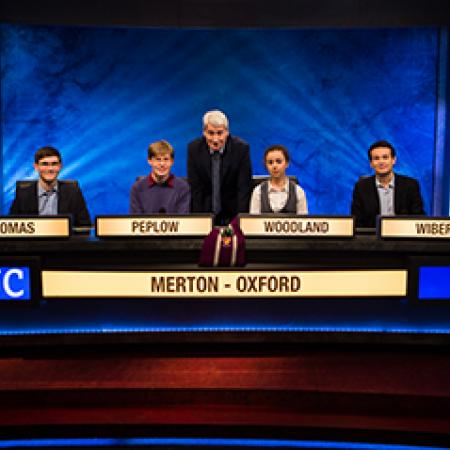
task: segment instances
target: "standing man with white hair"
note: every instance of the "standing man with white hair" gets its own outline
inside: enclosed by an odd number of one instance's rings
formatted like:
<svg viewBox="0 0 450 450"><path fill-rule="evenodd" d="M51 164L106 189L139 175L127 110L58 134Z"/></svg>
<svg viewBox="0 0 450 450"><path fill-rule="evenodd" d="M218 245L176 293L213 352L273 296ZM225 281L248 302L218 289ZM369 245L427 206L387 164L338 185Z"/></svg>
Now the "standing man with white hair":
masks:
<svg viewBox="0 0 450 450"><path fill-rule="evenodd" d="M215 214L215 224L224 226L240 212L248 212L251 189L252 172L251 167L249 145L239 138L229 134L228 120L225 114L217 109L206 113L203 117L203 136L191 142L188 146L188 177L191 187L191 212L211 212Z"/></svg>

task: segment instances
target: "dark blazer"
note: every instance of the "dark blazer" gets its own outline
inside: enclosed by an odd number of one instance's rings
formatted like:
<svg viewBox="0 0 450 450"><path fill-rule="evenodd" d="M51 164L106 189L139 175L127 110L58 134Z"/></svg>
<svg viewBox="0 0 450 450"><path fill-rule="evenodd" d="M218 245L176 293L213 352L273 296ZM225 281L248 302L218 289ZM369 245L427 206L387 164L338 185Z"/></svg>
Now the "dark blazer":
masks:
<svg viewBox="0 0 450 450"><path fill-rule="evenodd" d="M90 226L91 222L90 218L83 195L77 183L58 180L58 214L71 214L73 219L73 226ZM23 187L16 187L16 195L9 212L10 215L38 215L38 204L37 181L33 181Z"/></svg>
<svg viewBox="0 0 450 450"><path fill-rule="evenodd" d="M353 190L353 198L351 208L351 212L356 218L356 226L372 228L376 226L376 216L380 214L380 203L375 181L375 175L372 176L360 177ZM425 215L419 184L415 179L405 176L395 174L394 205L396 215Z"/></svg>
<svg viewBox="0 0 450 450"><path fill-rule="evenodd" d="M221 175L221 200L222 212L216 223L223 221L227 222L233 218L240 212L248 212L252 178L249 145L239 138L230 135L226 142L222 158ZM188 179L191 186L191 212L212 212L211 158L206 140L203 136L191 142L188 146Z"/></svg>

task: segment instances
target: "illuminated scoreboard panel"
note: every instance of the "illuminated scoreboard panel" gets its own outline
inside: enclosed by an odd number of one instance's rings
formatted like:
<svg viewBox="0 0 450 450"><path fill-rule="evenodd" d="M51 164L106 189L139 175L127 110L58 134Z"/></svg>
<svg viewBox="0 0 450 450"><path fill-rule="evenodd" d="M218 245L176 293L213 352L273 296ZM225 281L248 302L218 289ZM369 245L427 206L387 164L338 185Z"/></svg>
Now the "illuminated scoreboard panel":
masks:
<svg viewBox="0 0 450 450"><path fill-rule="evenodd" d="M266 271L238 270L204 270L180 271L92 270L38 270L35 259L30 260L3 258L0 268L0 302L40 300L47 298L137 298L154 299L249 298L350 298L394 297L407 297L423 301L430 300L450 300L450 265L423 265L419 263L409 269L375 269L277 270ZM412 283L407 279L413 273ZM411 289L408 293L408 282Z"/></svg>
<svg viewBox="0 0 450 450"><path fill-rule="evenodd" d="M30 257L0 256L0 306L14 305L37 304L42 297L41 281L40 276L39 258L34 257ZM3 316L6 310L3 310Z"/></svg>
<svg viewBox="0 0 450 450"><path fill-rule="evenodd" d="M278 298L323 297L327 298L340 297L397 297L405 296L407 292L407 270L328 270L292 271L214 271L184 272L100 271L42 271L43 294L45 298L67 297L72 298L124 298L129 297L160 298L233 298L248 297L252 298L265 297Z"/></svg>
<svg viewBox="0 0 450 450"><path fill-rule="evenodd" d="M446 300L450 301L450 266L423 266L418 268L418 277L417 296L420 301L432 300Z"/></svg>
<svg viewBox="0 0 450 450"><path fill-rule="evenodd" d="M4 267L0 267L0 301L27 301L31 300L31 284L30 267L18 266L20 267Z"/></svg>

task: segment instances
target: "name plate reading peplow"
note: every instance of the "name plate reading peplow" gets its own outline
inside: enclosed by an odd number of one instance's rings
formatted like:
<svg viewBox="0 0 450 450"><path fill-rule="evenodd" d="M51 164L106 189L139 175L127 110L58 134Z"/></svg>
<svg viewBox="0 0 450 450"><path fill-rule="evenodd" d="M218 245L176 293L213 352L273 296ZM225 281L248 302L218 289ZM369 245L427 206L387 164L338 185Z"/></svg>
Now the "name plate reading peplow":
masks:
<svg viewBox="0 0 450 450"><path fill-rule="evenodd" d="M69 237L71 229L69 217L53 216L27 217L17 217L10 216L0 218L0 238L18 238L22 239L33 238L60 238Z"/></svg>
<svg viewBox="0 0 450 450"><path fill-rule="evenodd" d="M134 297L145 298L172 298L176 299L195 298L235 298L246 297L297 298L302 297L325 298L348 297L362 298L367 297L404 297L407 292L407 270L401 269L381 270L370 269L366 270L345 270L261 271L238 271L165 272L157 271L152 272L130 271L78 271L46 270L42 271L42 288L44 298L125 298Z"/></svg>
<svg viewBox="0 0 450 450"><path fill-rule="evenodd" d="M293 215L239 215L241 229L246 237L312 237L316 238L329 237L354 237L354 217L343 217L307 216L300 217Z"/></svg>
<svg viewBox="0 0 450 450"><path fill-rule="evenodd" d="M194 236L205 236L211 232L213 224L212 219L212 215L176 215L172 216L164 215L154 215L150 216L96 216L96 235L99 237L160 237L169 236L173 237Z"/></svg>
<svg viewBox="0 0 450 450"><path fill-rule="evenodd" d="M426 239L450 239L450 219L448 218L403 217L380 217L378 230L380 238L403 238Z"/></svg>

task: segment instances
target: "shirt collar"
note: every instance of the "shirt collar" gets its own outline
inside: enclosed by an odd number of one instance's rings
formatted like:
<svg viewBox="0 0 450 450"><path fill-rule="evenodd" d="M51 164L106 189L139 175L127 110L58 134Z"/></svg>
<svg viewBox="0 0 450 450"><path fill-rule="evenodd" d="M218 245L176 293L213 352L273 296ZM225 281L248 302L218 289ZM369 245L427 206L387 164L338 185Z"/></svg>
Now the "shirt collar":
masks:
<svg viewBox="0 0 450 450"><path fill-rule="evenodd" d="M156 185L162 186L166 186L172 188L173 188L174 182L174 175L172 174L170 174L168 178L162 183L157 183L154 178L150 174L148 177L148 183L149 187L152 187Z"/></svg>
<svg viewBox="0 0 450 450"><path fill-rule="evenodd" d="M211 156L216 153L218 152L221 155L223 155L225 147L220 148L222 149L216 150L211 150L209 147L209 153Z"/></svg>
<svg viewBox="0 0 450 450"><path fill-rule="evenodd" d="M286 179L285 185L281 191L272 187L272 182L271 184L270 178L268 182L269 192L271 191L273 192L277 191L278 192L289 192L289 179L287 176Z"/></svg>
<svg viewBox="0 0 450 450"><path fill-rule="evenodd" d="M395 187L395 174L393 174L393 176L388 185L388 188L392 188L391 189ZM376 187L379 188L384 188L384 186L380 183L376 177L375 176Z"/></svg>
<svg viewBox="0 0 450 450"><path fill-rule="evenodd" d="M57 193L58 191L58 182L55 183L55 184L50 190L46 191L41 185L38 180L37 186L38 190L38 197L41 197L48 194Z"/></svg>

